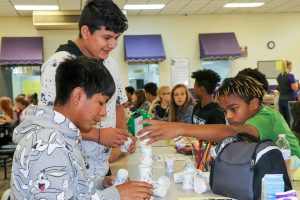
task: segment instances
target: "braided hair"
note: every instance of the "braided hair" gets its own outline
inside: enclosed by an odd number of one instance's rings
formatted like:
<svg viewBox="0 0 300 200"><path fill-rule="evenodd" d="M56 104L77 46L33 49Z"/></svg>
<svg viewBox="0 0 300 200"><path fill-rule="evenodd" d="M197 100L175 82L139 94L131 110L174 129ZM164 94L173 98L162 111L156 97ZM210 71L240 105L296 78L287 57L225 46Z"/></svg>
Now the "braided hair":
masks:
<svg viewBox="0 0 300 200"><path fill-rule="evenodd" d="M264 87L263 89L263 84L259 82L255 79L251 77L242 75L237 75L237 76L233 78L229 78L225 79L220 87L217 91L216 94L216 98L219 99L219 98L224 96L228 96L232 94L237 96L241 98L247 103L249 104L252 99L257 98L259 99L260 103L262 103L265 92Z"/></svg>

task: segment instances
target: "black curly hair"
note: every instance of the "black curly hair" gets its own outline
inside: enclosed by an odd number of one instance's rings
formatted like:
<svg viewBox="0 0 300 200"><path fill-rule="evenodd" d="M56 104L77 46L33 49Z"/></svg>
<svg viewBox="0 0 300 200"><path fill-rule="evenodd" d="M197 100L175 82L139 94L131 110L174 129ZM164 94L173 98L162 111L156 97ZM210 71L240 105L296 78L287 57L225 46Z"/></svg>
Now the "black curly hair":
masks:
<svg viewBox="0 0 300 200"><path fill-rule="evenodd" d="M128 22L126 17L118 7L112 0L91 0L86 2L86 4L81 14L79 22L79 29L80 31L81 27L85 25L88 26L89 30L92 34L97 30L99 30L103 28L105 28L105 30L113 31L115 33L122 33L127 30L128 26L127 22ZM79 37L82 38L82 36L79 32Z"/></svg>
<svg viewBox="0 0 300 200"><path fill-rule="evenodd" d="M237 75L242 75L249 76L255 79L261 83L263 87L266 92L268 91L268 84L269 86L267 79L266 80L266 75L261 72L258 69L246 68L244 69L240 71L239 71Z"/></svg>
<svg viewBox="0 0 300 200"><path fill-rule="evenodd" d="M203 86L206 90L208 94L212 94L214 93L218 83L220 82L221 78L217 73L212 70L208 69L203 69L205 70L200 70L193 72L191 78L194 78L198 86Z"/></svg>

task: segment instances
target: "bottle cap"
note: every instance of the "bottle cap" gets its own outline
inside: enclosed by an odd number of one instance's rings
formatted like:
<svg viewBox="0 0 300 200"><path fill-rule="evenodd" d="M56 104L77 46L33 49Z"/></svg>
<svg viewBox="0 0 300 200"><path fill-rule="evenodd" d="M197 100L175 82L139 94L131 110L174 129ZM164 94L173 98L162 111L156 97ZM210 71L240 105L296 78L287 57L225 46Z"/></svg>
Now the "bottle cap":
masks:
<svg viewBox="0 0 300 200"><path fill-rule="evenodd" d="M279 134L279 137L286 137L286 135L284 134Z"/></svg>
<svg viewBox="0 0 300 200"><path fill-rule="evenodd" d="M117 176L123 177L127 178L128 176L128 171L125 169L119 169L117 173Z"/></svg>

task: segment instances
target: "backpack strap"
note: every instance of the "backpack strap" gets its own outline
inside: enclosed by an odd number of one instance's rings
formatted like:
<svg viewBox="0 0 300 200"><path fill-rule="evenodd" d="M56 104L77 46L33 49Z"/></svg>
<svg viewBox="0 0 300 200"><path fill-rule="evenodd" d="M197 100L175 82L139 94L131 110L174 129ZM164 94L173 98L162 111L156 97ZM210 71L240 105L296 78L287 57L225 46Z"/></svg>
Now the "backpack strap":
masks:
<svg viewBox="0 0 300 200"><path fill-rule="evenodd" d="M239 141L251 140L253 142L259 142L259 138L256 137L248 133L244 132L240 133L238 133L236 137L237 137Z"/></svg>

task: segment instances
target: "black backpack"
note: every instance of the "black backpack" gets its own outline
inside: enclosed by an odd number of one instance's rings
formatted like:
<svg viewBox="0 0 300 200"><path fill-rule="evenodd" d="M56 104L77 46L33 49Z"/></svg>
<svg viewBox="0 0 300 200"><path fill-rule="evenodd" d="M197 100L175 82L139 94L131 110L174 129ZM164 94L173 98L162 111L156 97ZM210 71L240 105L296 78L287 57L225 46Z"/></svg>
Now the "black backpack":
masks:
<svg viewBox="0 0 300 200"><path fill-rule="evenodd" d="M283 174L283 177L285 185L285 191L291 190L292 186L288 174L284 159L280 150L272 140L259 141L256 137L246 133L241 133L236 137L228 137L222 140L216 147L215 151L217 155L216 159L212 163L210 175L210 185L213 193L237 199L247 200L260 199L261 193L261 181L265 174Z"/></svg>

